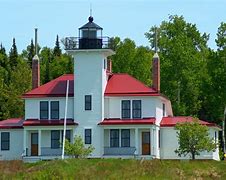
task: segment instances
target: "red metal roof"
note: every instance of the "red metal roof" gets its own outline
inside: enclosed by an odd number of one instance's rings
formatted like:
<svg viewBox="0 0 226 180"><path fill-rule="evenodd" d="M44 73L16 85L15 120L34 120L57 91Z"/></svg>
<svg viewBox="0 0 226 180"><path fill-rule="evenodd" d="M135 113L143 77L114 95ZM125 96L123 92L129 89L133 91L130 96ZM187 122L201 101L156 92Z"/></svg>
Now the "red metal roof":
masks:
<svg viewBox="0 0 226 180"><path fill-rule="evenodd" d="M151 118L135 119L121 119L117 118L111 119L105 119L97 125L138 125L151 124L155 124L155 118L153 117L149 117Z"/></svg>
<svg viewBox="0 0 226 180"><path fill-rule="evenodd" d="M65 74L67 75L63 75L45 84L40 86L39 87L32 90L26 93L21 97L26 98L44 97L64 97L66 93L66 88L67 80L69 80L69 96L73 96L74 92L74 75L72 74Z"/></svg>
<svg viewBox="0 0 226 180"><path fill-rule="evenodd" d="M60 126L64 125L64 120L44 120L32 119L28 119L23 122L23 126ZM67 119L67 125L77 125L79 124L75 123L73 119Z"/></svg>
<svg viewBox="0 0 226 180"><path fill-rule="evenodd" d="M153 89L147 86L143 83L131 76L127 74L113 74L109 79L107 84L105 92L105 96L159 96L160 94Z"/></svg>
<svg viewBox="0 0 226 180"><path fill-rule="evenodd" d="M25 121L21 118L12 118L10 119L5 120L1 121L0 122L0 129L14 129L23 128L23 121Z"/></svg>
<svg viewBox="0 0 226 180"><path fill-rule="evenodd" d="M153 89L147 86L138 80L127 74L111 74L106 87L105 94L105 96L160 96L160 94ZM66 92L66 81L70 79L69 90L69 96L74 96L74 75L72 74L67 74L59 77L41 86L26 93L21 97L26 98L47 97L64 97Z"/></svg>
<svg viewBox="0 0 226 180"><path fill-rule="evenodd" d="M193 117L187 116L188 117L184 116L179 116L175 117L163 117L163 118L160 124L161 127L170 127L174 126L178 123L191 122L193 122L194 118L193 120ZM216 126L216 127L218 126L214 123L210 123L205 121L199 120L199 123L203 125L210 126Z"/></svg>

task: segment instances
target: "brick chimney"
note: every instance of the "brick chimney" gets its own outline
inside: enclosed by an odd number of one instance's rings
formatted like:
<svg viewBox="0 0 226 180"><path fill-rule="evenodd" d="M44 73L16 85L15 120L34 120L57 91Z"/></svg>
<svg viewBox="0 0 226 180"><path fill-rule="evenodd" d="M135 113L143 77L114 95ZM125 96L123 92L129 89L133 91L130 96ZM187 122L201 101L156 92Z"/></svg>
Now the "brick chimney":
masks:
<svg viewBox="0 0 226 180"><path fill-rule="evenodd" d="M40 86L40 70L39 59L37 55L35 55L32 60L32 89L34 89Z"/></svg>
<svg viewBox="0 0 226 180"><path fill-rule="evenodd" d="M160 59L157 53L155 53L153 57L152 72L152 88L156 90L158 92L160 92Z"/></svg>
<svg viewBox="0 0 226 180"><path fill-rule="evenodd" d="M111 73L112 71L112 61L113 60L109 59L107 61L107 71Z"/></svg>
<svg viewBox="0 0 226 180"><path fill-rule="evenodd" d="M37 39L37 30L39 29L35 28L35 55L32 60L32 89L34 89L40 86L40 71L39 58L37 54L38 54Z"/></svg>

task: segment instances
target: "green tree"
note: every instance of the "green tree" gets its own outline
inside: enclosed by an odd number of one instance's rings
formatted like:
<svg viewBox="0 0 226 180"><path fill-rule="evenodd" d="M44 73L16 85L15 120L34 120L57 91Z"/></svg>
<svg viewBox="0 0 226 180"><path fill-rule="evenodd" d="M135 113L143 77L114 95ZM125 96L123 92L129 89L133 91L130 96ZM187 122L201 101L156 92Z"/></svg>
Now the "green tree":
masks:
<svg viewBox="0 0 226 180"><path fill-rule="evenodd" d="M197 29L195 24L187 23L182 16L170 16L168 21L163 21L158 29L158 46L160 59L161 69L161 92L166 95L171 99L174 112L175 115L197 115L201 107L201 103L200 97L201 93L200 88L202 82L205 77L206 69L206 59L208 55L207 41L209 37L206 33L202 34ZM145 33L151 44L151 47L154 47L154 36L156 27L152 27L149 32Z"/></svg>
<svg viewBox="0 0 226 180"><path fill-rule="evenodd" d="M177 134L179 145L178 149L175 150L175 154L176 152L181 158L181 155L187 156L186 155L190 154L192 159L194 160L196 155L200 155L200 152L205 151L209 151L207 152L214 151L215 151L217 145L212 138L209 137L208 127L203 125L199 124L198 120L195 120L192 122L178 123L176 126Z"/></svg>
<svg viewBox="0 0 226 180"><path fill-rule="evenodd" d="M2 78L3 82L7 84L9 83L9 69L10 71L9 66L9 62L5 49L1 43L0 48L0 76L1 74L0 78Z"/></svg>
<svg viewBox="0 0 226 180"><path fill-rule="evenodd" d="M151 72L152 58L153 54L151 50L147 47L142 46L138 47L137 48L135 42L128 38L127 38L122 41L121 42L119 37L114 37L116 38L110 38L109 42L109 47L114 50L117 53L109 58L112 59L113 65L113 72L116 73L127 73L141 81L147 85L151 85Z"/></svg>
<svg viewBox="0 0 226 180"><path fill-rule="evenodd" d="M59 56L57 57L61 56L62 53L60 47L59 38L57 34L54 50L53 48L53 55L55 56Z"/></svg>
<svg viewBox="0 0 226 180"><path fill-rule="evenodd" d="M15 40L15 38L13 38L13 44L10 50L9 55L9 63L11 68L14 69L15 69L16 65L17 67L18 61L18 55L17 48Z"/></svg>
<svg viewBox="0 0 226 180"><path fill-rule="evenodd" d="M87 147L85 147L84 143L81 137L79 136L75 136L74 138L74 142L72 143L70 143L66 138L65 143L65 152L66 154L71 156L75 158L82 158L86 157L92 153L94 149L95 148L91 146L93 145L91 145Z"/></svg>
<svg viewBox="0 0 226 180"><path fill-rule="evenodd" d="M32 68L32 60L35 55L35 47L33 41L33 39L31 39L31 43L30 44L27 48L28 54L28 63L31 68Z"/></svg>
<svg viewBox="0 0 226 180"><path fill-rule="evenodd" d="M222 120L223 120L224 110L226 106L226 95L225 91L226 87L226 23L221 23L220 27L218 29L216 42L218 47L217 51L216 51L209 49L209 55L207 61L207 73L205 79L202 83L202 97L203 101L201 111L200 109L199 117L204 119L208 119L211 121L221 124Z"/></svg>

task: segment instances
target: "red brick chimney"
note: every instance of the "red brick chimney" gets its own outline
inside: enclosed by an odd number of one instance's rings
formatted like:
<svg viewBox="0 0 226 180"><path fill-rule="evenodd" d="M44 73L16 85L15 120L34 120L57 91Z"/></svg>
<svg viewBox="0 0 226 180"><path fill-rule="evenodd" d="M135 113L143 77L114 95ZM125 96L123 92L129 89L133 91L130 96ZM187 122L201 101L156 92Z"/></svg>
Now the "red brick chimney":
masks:
<svg viewBox="0 0 226 180"><path fill-rule="evenodd" d="M110 72L111 74L112 70L112 61L113 60L109 59L107 61L107 68L108 72Z"/></svg>
<svg viewBox="0 0 226 180"><path fill-rule="evenodd" d="M160 92L160 59L157 53L155 53L153 57L152 72L152 88L156 90L158 92Z"/></svg>
<svg viewBox="0 0 226 180"><path fill-rule="evenodd" d="M37 55L35 55L32 60L32 89L34 89L40 86L40 70L39 59Z"/></svg>

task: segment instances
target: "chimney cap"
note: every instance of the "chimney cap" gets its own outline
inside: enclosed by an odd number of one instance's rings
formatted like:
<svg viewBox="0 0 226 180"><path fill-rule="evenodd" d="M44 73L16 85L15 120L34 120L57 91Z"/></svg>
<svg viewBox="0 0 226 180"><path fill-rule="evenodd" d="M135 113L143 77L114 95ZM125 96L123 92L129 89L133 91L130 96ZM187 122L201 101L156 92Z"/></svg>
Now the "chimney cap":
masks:
<svg viewBox="0 0 226 180"><path fill-rule="evenodd" d="M39 58L37 54L33 57L32 61L33 60L39 60Z"/></svg>
<svg viewBox="0 0 226 180"><path fill-rule="evenodd" d="M153 57L154 58L159 58L159 56L157 52L156 52Z"/></svg>

